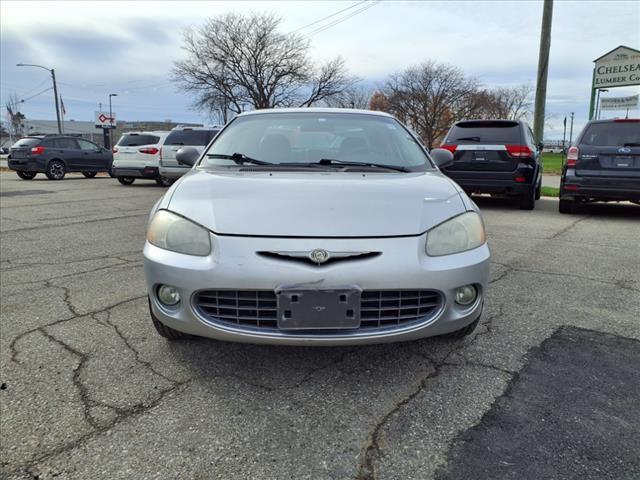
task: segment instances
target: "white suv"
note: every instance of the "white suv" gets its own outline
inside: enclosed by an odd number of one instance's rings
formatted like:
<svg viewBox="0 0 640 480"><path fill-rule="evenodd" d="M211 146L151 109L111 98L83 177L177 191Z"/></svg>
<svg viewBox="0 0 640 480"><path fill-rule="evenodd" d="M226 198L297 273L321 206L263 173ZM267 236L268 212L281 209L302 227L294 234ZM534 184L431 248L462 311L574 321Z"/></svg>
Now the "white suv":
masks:
<svg viewBox="0 0 640 480"><path fill-rule="evenodd" d="M166 131L154 131L144 132L125 132L113 149L113 158L112 173L122 185L131 185L137 178L155 180L158 185L166 186L172 183L161 176L159 170L160 151L163 143L170 133Z"/></svg>
<svg viewBox="0 0 640 480"><path fill-rule="evenodd" d="M176 152L181 148L187 146L196 148L200 154L221 129L221 127L194 127L176 126L169 134L164 143L161 151L159 173L161 177L173 180L180 177L189 171L190 167L186 165L179 164L176 159Z"/></svg>

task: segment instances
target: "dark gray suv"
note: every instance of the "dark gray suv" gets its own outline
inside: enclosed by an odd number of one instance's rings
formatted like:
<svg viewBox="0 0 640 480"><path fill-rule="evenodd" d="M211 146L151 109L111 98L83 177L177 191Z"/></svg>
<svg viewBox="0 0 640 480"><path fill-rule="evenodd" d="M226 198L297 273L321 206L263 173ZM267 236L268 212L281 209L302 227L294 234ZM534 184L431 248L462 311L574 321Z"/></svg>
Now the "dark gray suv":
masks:
<svg viewBox="0 0 640 480"><path fill-rule="evenodd" d="M573 146L569 148L561 179L559 209L560 213L574 213L582 203L598 201L630 201L640 204L640 119L608 119L591 121L586 125Z"/></svg>
<svg viewBox="0 0 640 480"><path fill-rule="evenodd" d="M43 173L51 180L62 180L67 172L80 172L87 178L95 177L98 172L110 172L113 156L110 151L94 143L84 139L71 136L48 135L46 136L33 136L22 138L11 147L8 162L9 168L16 171L17 175L24 180L31 180L39 173Z"/></svg>

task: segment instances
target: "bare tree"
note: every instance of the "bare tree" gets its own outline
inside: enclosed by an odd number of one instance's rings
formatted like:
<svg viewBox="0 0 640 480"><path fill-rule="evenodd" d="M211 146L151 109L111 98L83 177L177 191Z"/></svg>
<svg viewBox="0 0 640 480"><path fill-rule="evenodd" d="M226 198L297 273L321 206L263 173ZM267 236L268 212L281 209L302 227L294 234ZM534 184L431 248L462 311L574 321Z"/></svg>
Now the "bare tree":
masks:
<svg viewBox="0 0 640 480"><path fill-rule="evenodd" d="M472 116L480 107L477 94L478 82L473 78L468 77L459 69L453 66L429 61L417 66L411 67L399 73L391 75L386 82L383 92L390 104L390 111L416 131L428 148L432 148L446 133L454 121Z"/></svg>
<svg viewBox="0 0 640 480"><path fill-rule="evenodd" d="M6 113L8 120L8 131L10 136L14 138L20 137L23 135L24 121L26 119L25 115L20 112L19 111L21 101L16 93L14 92L7 97L5 103Z"/></svg>
<svg viewBox="0 0 640 480"><path fill-rule="evenodd" d="M183 90L196 95L195 107L241 113L247 107L256 109L292 106L309 106L329 99L342 93L353 81L347 75L343 60L338 57L318 67L309 57L309 42L299 35L292 33L282 33L278 31L282 19L272 14L254 13L247 16L234 13L230 13L208 20L203 27L187 31L184 36L185 59L175 62L171 77Z"/></svg>
<svg viewBox="0 0 640 480"><path fill-rule="evenodd" d="M344 108L369 109L369 102L372 95L371 90L361 85L354 84L344 89L340 94L331 97L325 100L325 103L330 107Z"/></svg>
<svg viewBox="0 0 640 480"><path fill-rule="evenodd" d="M518 120L523 119L531 114L533 87L527 83L513 87L500 87L489 90L482 90L477 93L477 101L480 105L479 109L476 113L476 118L488 118Z"/></svg>

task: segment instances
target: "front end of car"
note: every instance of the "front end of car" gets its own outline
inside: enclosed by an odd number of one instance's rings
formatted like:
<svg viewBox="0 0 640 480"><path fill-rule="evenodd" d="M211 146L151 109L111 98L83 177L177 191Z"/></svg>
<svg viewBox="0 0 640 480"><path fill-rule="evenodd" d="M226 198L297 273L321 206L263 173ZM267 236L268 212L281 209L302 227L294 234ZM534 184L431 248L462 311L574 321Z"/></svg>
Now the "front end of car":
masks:
<svg viewBox="0 0 640 480"><path fill-rule="evenodd" d="M489 272L489 250L485 240L482 219L476 211L463 212L419 235L372 238L308 238L219 235L177 214L161 209L152 216L144 252L145 271L152 317L175 331L227 341L269 344L326 346L379 343L410 340L458 331L474 323L481 316ZM322 315L323 310L332 311L331 315Z"/></svg>

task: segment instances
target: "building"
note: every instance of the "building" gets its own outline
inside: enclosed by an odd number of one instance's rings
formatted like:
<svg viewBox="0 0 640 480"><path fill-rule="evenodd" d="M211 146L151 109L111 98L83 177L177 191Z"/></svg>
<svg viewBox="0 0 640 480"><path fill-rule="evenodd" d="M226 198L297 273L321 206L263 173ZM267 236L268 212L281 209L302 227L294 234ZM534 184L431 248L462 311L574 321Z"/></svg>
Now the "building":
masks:
<svg viewBox="0 0 640 480"><path fill-rule="evenodd" d="M188 123L181 123L169 121L118 121L114 130L114 143L117 142L122 134L131 131L168 131L179 125L198 127L204 126L202 124ZM62 123L62 134L78 136L104 146L104 137L102 128L96 128L93 121L84 121L64 120ZM57 120L37 120L25 119L23 123L23 136L34 135L58 134Z"/></svg>

